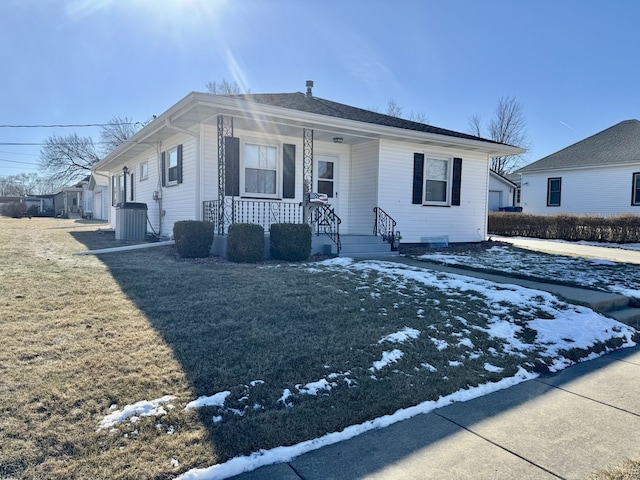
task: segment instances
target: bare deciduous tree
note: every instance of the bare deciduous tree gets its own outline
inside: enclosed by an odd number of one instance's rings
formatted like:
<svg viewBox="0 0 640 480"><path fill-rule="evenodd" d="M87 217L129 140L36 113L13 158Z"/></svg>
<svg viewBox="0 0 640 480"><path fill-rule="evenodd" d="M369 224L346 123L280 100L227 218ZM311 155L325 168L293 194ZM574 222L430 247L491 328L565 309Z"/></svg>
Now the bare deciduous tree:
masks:
<svg viewBox="0 0 640 480"><path fill-rule="evenodd" d="M499 142L528 149L531 143L528 135L526 119L522 105L513 97L501 97L498 101L494 114L490 121L485 135L481 119L477 114L469 118L469 133L481 137L485 136L490 139ZM502 175L510 173L519 167L524 159L522 154L516 155L495 157L491 159L490 168L497 173Z"/></svg>
<svg viewBox="0 0 640 480"><path fill-rule="evenodd" d="M40 154L40 160L42 171L47 178L54 184L69 184L79 180L90 174L91 167L98 162L100 158L92 140L90 137L81 137L74 133L63 137L55 134L46 140Z"/></svg>
<svg viewBox="0 0 640 480"><path fill-rule="evenodd" d="M100 152L105 156L134 135L144 125L139 122L135 122L127 117L122 117L114 116L109 122L109 123L101 127L100 134L100 142L101 140Z"/></svg>
<svg viewBox="0 0 640 480"><path fill-rule="evenodd" d="M393 117L400 118L420 123L429 123L429 117L423 112L414 113L412 110L408 115L403 115L403 107L397 103L394 99L390 99L387 104L385 114ZM376 112L378 112L378 108L374 107L368 107L369 110Z"/></svg>
<svg viewBox="0 0 640 480"><path fill-rule="evenodd" d="M5 196L23 196L30 195L51 194L60 190L65 184L55 185L41 177L34 171L29 173L22 173L0 178L0 195Z"/></svg>
<svg viewBox="0 0 640 480"><path fill-rule="evenodd" d="M208 93L222 95L237 95L243 93L239 85L238 85L236 81L232 83L223 78L221 82L217 82L213 81L209 82L204 86L208 89ZM250 93L248 91L244 93Z"/></svg>
<svg viewBox="0 0 640 480"><path fill-rule="evenodd" d="M387 104L387 108L385 114L391 116L399 118L402 118L403 109L394 99L390 99Z"/></svg>

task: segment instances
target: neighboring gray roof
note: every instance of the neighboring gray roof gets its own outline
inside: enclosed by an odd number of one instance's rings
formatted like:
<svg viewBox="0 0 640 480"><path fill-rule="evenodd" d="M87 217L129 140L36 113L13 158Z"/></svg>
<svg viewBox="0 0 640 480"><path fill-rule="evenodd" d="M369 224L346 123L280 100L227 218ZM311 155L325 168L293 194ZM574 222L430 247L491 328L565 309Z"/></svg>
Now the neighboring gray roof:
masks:
<svg viewBox="0 0 640 480"><path fill-rule="evenodd" d="M640 121L634 119L623 121L611 127L524 167L520 169L515 173L522 173L571 168L602 166L610 166L624 164L640 164Z"/></svg>
<svg viewBox="0 0 640 480"><path fill-rule="evenodd" d="M350 120L379 125L435 134L499 144L502 143L484 138L432 126L355 107L296 92L297 93L227 95L230 97L267 105Z"/></svg>

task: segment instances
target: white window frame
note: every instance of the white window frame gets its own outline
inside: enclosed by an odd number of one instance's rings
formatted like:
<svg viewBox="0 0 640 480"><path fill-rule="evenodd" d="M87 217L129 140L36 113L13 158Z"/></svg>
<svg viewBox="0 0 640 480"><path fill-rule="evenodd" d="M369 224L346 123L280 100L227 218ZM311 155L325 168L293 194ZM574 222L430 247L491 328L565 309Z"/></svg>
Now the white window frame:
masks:
<svg viewBox="0 0 640 480"><path fill-rule="evenodd" d="M632 199L631 206L640 206L640 194L638 193L640 190L640 172L634 172L632 175Z"/></svg>
<svg viewBox="0 0 640 480"><path fill-rule="evenodd" d="M453 157L446 157L431 155L425 152L424 154L423 171L423 183L422 187L423 205L450 206L451 202L452 174L453 164ZM427 200L427 181L443 181L439 179L430 179L428 176L428 161L446 162L445 197L444 201L434 200Z"/></svg>
<svg viewBox="0 0 640 480"><path fill-rule="evenodd" d="M549 177L547 180L547 207L561 207L562 183L562 177ZM557 203L551 203L552 194L558 193L558 199ZM558 181L558 190L552 190L552 182Z"/></svg>
<svg viewBox="0 0 640 480"><path fill-rule="evenodd" d="M178 185L178 145L165 151L165 152L166 184L167 186L171 186ZM171 181L170 174L172 169L175 169L175 179ZM175 165L171 166L171 157L173 153L175 156Z"/></svg>
<svg viewBox="0 0 640 480"><path fill-rule="evenodd" d="M248 138L242 142L242 146L240 154L240 192L242 197L273 199L281 199L282 171L282 157L281 152L282 146L280 142L259 138ZM275 186L274 193L247 192L246 187L246 165L245 158L247 146L255 146L275 149L276 170L275 179Z"/></svg>
<svg viewBox="0 0 640 480"><path fill-rule="evenodd" d="M149 167L148 161L145 161L140 164L139 173L139 181L143 181L148 179L148 175Z"/></svg>

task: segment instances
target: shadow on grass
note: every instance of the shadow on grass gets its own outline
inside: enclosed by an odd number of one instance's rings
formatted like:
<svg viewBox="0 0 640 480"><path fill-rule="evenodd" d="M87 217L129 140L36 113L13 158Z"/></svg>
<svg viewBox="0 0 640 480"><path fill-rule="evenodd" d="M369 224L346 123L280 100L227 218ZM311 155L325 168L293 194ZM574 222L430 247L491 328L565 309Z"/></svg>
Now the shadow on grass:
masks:
<svg viewBox="0 0 640 480"><path fill-rule="evenodd" d="M172 246L157 249L101 255L100 259L108 268L122 290L145 315L172 350L191 386L194 398L230 389L236 399L245 395L251 400L230 406L247 413L241 417L228 412L224 422L214 423L211 418L221 412L211 407L199 409L197 413L222 461L235 455L292 443L291 438L309 439L391 413L398 409L418 403L412 393L418 386L416 378L398 375L383 382L366 381L367 372L360 372L363 379L358 388L335 388L335 394L300 400L292 410L277 401L284 388L294 389L297 381L303 384L325 377L331 371L324 368L345 361L340 355L346 351L353 362L354 370L378 353L377 343L393 321L403 323L405 319L376 313L363 314L347 299L339 296L329 283L338 284L339 279L306 275L293 275L285 268L278 269L274 264L258 265L231 264L212 257L200 260L184 260L177 257ZM323 461L294 460L297 471L317 468L328 476L332 470L341 478L359 478L374 474L460 432L460 425L467 429L545 395L611 361L610 357L591 364L593 368L573 369L549 378L555 379L552 384L541 387L541 382L529 382L515 390L498 392L479 402L480 408L470 403L453 406L460 412L454 420L446 416L446 410L364 435L347 444L331 446L316 454ZM110 232L69 232L91 250L121 245ZM450 393L451 385L420 385L431 399ZM456 380L465 388L479 380L471 374ZM248 386L259 379L281 387L279 393L258 384ZM278 405L254 414L246 405ZM350 319L348 336L336 320L342 318ZM336 413L335 399L340 397L339 409L350 407ZM269 276L261 275L269 267ZM516 452L526 458L527 452Z"/></svg>

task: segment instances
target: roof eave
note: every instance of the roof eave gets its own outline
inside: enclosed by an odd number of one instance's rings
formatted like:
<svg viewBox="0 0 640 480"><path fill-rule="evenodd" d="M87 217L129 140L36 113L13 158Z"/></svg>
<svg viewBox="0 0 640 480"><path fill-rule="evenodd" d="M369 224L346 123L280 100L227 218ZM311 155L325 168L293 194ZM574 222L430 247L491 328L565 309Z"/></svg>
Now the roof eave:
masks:
<svg viewBox="0 0 640 480"><path fill-rule="evenodd" d="M127 141L119 146L93 167L94 171L108 170L111 163L118 163L122 156L147 139L167 128L166 120L176 121L183 115L197 106L211 107L213 114L226 114L237 117L239 112L254 120L271 120L276 119L307 128L336 128L351 131L357 135L370 135L372 139L377 138L406 140L429 145L436 145L444 147L456 147L486 153L489 157L498 156L518 155L524 153L525 149L504 144L412 130L375 124L286 108L256 103L239 98L195 92L191 92L139 131Z"/></svg>

